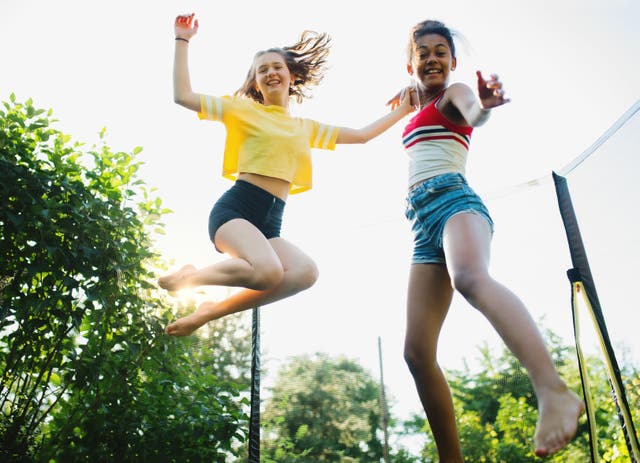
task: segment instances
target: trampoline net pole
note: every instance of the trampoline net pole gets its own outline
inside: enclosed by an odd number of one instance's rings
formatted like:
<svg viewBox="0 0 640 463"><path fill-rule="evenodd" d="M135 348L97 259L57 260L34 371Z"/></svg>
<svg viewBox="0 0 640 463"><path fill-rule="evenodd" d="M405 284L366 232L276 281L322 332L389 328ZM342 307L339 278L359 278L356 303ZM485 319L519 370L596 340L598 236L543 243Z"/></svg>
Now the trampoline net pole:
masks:
<svg viewBox="0 0 640 463"><path fill-rule="evenodd" d="M249 429L248 463L260 463L260 307L255 307L252 312L252 342L251 381Z"/></svg>

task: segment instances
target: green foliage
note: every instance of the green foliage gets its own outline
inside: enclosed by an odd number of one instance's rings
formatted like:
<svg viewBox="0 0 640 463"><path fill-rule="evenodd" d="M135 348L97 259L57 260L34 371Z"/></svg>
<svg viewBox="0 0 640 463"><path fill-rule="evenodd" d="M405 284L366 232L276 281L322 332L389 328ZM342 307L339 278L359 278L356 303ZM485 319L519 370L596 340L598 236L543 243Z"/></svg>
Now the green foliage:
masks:
<svg viewBox="0 0 640 463"><path fill-rule="evenodd" d="M492 426L487 423L483 423L478 412L471 410L467 410L464 405L458 402L456 406L459 418L459 438L463 449L465 449L465 456L468 461L482 463L492 463L496 461L496 449L498 445L497 434Z"/></svg>
<svg viewBox="0 0 640 463"><path fill-rule="evenodd" d="M460 371L449 371L448 376L455 404L461 445L466 459L473 462L522 463L541 461L533 453L533 439L537 417L536 402L530 382L515 358L505 349L496 358L485 346L480 349L481 363L477 373L467 369ZM630 461L611 391L607 373L603 361L597 357L587 358L589 378L596 418L598 453L602 462L614 463ZM581 384L574 347L560 345L560 339L554 334L547 331L546 336L554 361L562 376L572 390L581 395ZM566 448L544 461L559 463L583 463L591 460L589 449L589 439L586 416L580 419L577 436ZM437 452L427 423L423 417L415 416L404 424L406 434L423 434L425 439L420 462L437 462ZM640 373L636 368L628 367L622 374L628 401L636 424L639 418L640 390Z"/></svg>
<svg viewBox="0 0 640 463"><path fill-rule="evenodd" d="M245 343L249 340L246 328L239 325L237 316L226 319L206 338L192 337L164 342L161 355L150 356L142 362L136 387L128 391L121 390L104 398L86 394L79 400L70 398L50 426L51 439L56 441L56 455L47 455L60 462L77 461L83 454L91 461L136 461L171 462L228 461L229 456L237 453L234 444L245 440L246 414L243 410L247 405L245 381L240 384L228 372L221 372L212 352L219 347L216 341L226 329L239 330ZM81 417L77 415L86 411L86 401L93 399L98 409ZM52 437L62 435L64 439ZM238 367L245 369L241 362Z"/></svg>
<svg viewBox="0 0 640 463"><path fill-rule="evenodd" d="M202 461L224 461L233 450L233 443L244 439L245 401L240 399L248 384L246 377L248 348L243 356L227 353L233 348L221 349L218 355L191 340L176 340L162 334L171 313L167 299L155 288L155 269L165 266L153 248L152 233L162 233L161 217L168 211L137 176L139 146L129 153L112 151L104 141L105 131L100 133L100 145L88 149L52 127L52 112L34 108L31 100L19 104L13 94L0 111L0 333L0 460L5 461L95 461ZM239 330L235 344L247 345L246 331ZM219 341L221 334L212 331L210 339Z"/></svg>
<svg viewBox="0 0 640 463"><path fill-rule="evenodd" d="M535 430L537 411L530 405L529 405L524 397L514 398L511 394L507 394L499 398L499 412L495 421L495 427L500 435L500 444L497 449L498 461L502 461L506 462L517 461L524 463L533 462L537 459L533 452L532 438L534 434Z"/></svg>
<svg viewBox="0 0 640 463"><path fill-rule="evenodd" d="M52 112L34 108L30 100L20 104L13 95L0 108L0 363L0 461L13 462L207 462L245 461L250 341L247 316L228 316L199 331L201 336L176 339L163 335L163 326L174 317L173 302L155 288L155 270L166 266L153 247L152 234L164 232L160 220L168 211L138 177L140 147L128 152L114 152L106 143L103 129L99 145L88 149L52 127ZM381 420L378 383L353 360L317 355L294 358L281 369L263 413L263 461L270 463L323 461L345 463L382 461ZM497 357L483 347L480 371L448 371L464 455L472 462L537 462L531 452L537 405L529 380L516 361L506 350ZM587 359L598 434L598 453L604 463L630 462L604 363L595 357ZM435 462L435 447L424 418L415 416L397 434L420 434L426 442L419 457L403 448L391 449L392 461L399 463ZM572 390L582 391L573 347L563 346L553 333L546 333L553 359ZM545 462L582 463L589 460L587 426L583 417L575 441ZM622 372L635 424L640 421L640 371L628 365Z"/></svg>
<svg viewBox="0 0 640 463"><path fill-rule="evenodd" d="M266 405L264 416L264 433L263 448L267 461L282 463L308 461L320 461L345 463L381 461L382 453L382 444L379 437L380 430L380 389L375 380L356 362L343 358L333 359L321 353L314 356L303 356L294 358L280 370L270 398Z"/></svg>

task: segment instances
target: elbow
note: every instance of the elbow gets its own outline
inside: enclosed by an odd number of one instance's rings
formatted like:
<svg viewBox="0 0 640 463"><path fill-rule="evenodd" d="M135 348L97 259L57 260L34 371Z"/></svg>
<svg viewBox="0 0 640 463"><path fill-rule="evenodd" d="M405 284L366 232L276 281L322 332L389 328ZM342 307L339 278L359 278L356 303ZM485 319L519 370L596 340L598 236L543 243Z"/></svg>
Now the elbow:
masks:
<svg viewBox="0 0 640 463"><path fill-rule="evenodd" d="M353 143L358 144L364 144L372 139L377 135L375 133L371 133L365 130L358 130L354 135L353 139Z"/></svg>
<svg viewBox="0 0 640 463"><path fill-rule="evenodd" d="M369 130L363 129L357 129L341 128L338 135L336 142L338 144L363 144L375 137L376 133Z"/></svg>
<svg viewBox="0 0 640 463"><path fill-rule="evenodd" d="M478 112L470 123L471 127L479 127L483 125L488 121L490 117L491 111L490 109L484 109L480 108Z"/></svg>
<svg viewBox="0 0 640 463"><path fill-rule="evenodd" d="M488 118L479 118L469 123L470 126L474 128L477 128L482 126L487 122Z"/></svg>
<svg viewBox="0 0 640 463"><path fill-rule="evenodd" d="M173 99L176 104L183 106L185 102L185 98L182 96L178 94L174 93Z"/></svg>
<svg viewBox="0 0 640 463"><path fill-rule="evenodd" d="M200 95L189 91L174 91L174 102L179 105L191 110L196 111L200 111Z"/></svg>
<svg viewBox="0 0 640 463"><path fill-rule="evenodd" d="M191 109L197 110L198 106L194 100L195 99L191 98L187 95L182 93L178 94L174 93L174 103L186 108Z"/></svg>
<svg viewBox="0 0 640 463"><path fill-rule="evenodd" d="M181 105L185 105L193 95L193 93L188 85L183 85L178 82L174 82L173 89L173 96L174 102Z"/></svg>

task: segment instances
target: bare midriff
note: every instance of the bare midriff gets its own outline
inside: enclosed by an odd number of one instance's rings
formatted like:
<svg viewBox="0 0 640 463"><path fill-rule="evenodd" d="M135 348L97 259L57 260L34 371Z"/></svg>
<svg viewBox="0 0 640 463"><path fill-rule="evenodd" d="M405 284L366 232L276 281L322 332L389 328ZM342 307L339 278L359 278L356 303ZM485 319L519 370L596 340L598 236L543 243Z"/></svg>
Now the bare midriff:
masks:
<svg viewBox="0 0 640 463"><path fill-rule="evenodd" d="M242 180L252 184L267 191L273 195L283 200L287 199L291 185L288 181L278 178L243 172L238 175L238 180Z"/></svg>

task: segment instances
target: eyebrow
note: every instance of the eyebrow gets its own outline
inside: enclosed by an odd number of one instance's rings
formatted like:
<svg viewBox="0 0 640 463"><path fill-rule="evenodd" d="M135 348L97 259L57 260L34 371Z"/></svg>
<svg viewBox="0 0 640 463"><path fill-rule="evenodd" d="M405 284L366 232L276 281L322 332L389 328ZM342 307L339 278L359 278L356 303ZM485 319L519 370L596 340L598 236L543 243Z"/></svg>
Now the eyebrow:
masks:
<svg viewBox="0 0 640 463"><path fill-rule="evenodd" d="M257 69L260 69L271 66L278 66L278 65L282 66L286 66L286 63L282 62L284 61L275 61L259 64L261 65L257 66Z"/></svg>
<svg viewBox="0 0 640 463"><path fill-rule="evenodd" d="M438 43L432 48L442 48L440 47L448 48L448 44L444 43ZM415 48L419 50L422 49L428 49L431 48L426 45L420 45Z"/></svg>

